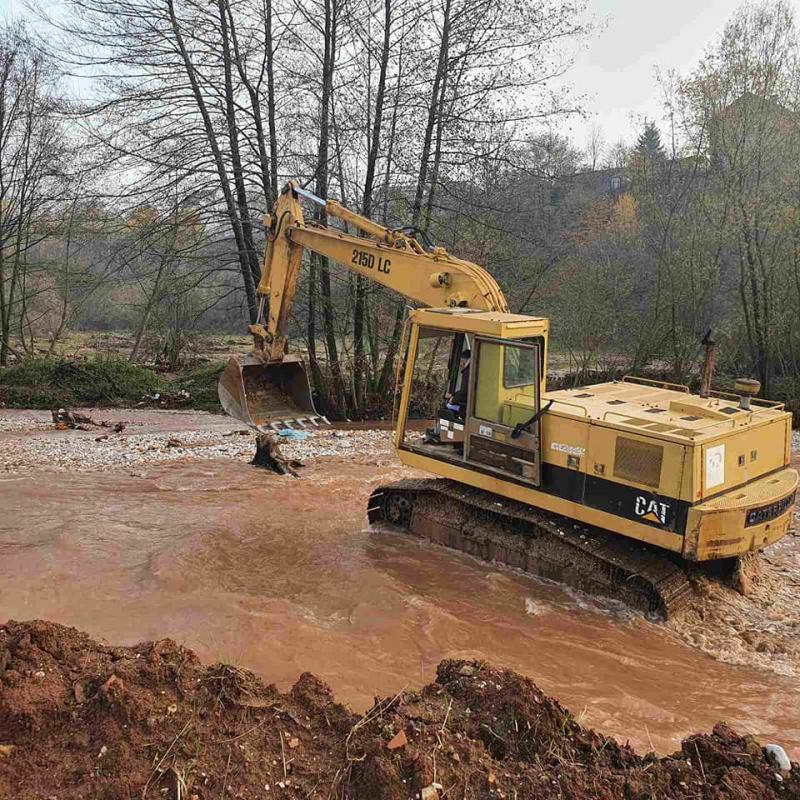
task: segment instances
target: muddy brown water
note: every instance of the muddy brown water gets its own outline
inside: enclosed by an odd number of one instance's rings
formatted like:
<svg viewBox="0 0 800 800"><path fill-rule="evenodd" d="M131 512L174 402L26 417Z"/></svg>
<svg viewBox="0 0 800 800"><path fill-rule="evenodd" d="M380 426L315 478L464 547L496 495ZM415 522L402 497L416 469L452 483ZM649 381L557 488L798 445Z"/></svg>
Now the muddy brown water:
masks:
<svg viewBox="0 0 800 800"><path fill-rule="evenodd" d="M306 469L302 480L269 475L241 463L214 461L153 466L144 471L0 477L0 620L45 618L71 625L120 645L169 636L193 648L203 660L236 661L285 689L304 671L313 671L332 685L339 699L361 711L376 697L431 681L437 663L445 657L481 657L527 674L589 724L643 750L673 751L682 736L724 719L739 729L781 743L800 759L800 692L794 680L771 673L723 664L683 645L666 630L635 615L602 606L549 584L398 534L369 532L365 526L365 501L374 485L409 474L389 458L321 459Z"/></svg>

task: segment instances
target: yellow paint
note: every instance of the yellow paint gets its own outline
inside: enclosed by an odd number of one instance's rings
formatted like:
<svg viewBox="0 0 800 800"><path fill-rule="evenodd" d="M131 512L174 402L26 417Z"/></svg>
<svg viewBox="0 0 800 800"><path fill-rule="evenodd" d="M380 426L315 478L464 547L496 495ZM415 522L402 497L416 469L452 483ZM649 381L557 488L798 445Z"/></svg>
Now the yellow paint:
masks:
<svg viewBox="0 0 800 800"><path fill-rule="evenodd" d="M584 522L615 531L624 535L679 553L683 546L683 537L667 531L661 531L651 526L641 525L614 515L596 510L534 489L525 487L463 467L441 461L401 448L397 453L401 462L409 466L470 485Z"/></svg>

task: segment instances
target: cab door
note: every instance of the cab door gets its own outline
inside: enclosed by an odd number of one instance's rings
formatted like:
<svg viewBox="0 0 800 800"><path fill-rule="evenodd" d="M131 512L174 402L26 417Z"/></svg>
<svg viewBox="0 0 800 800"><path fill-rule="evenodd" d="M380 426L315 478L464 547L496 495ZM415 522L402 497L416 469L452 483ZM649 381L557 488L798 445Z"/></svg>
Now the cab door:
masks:
<svg viewBox="0 0 800 800"><path fill-rule="evenodd" d="M506 476L538 487L541 482L541 448L539 412L540 405L541 346L539 341L504 340L486 337L476 337L470 369L470 387L466 427L465 460L480 469Z"/></svg>

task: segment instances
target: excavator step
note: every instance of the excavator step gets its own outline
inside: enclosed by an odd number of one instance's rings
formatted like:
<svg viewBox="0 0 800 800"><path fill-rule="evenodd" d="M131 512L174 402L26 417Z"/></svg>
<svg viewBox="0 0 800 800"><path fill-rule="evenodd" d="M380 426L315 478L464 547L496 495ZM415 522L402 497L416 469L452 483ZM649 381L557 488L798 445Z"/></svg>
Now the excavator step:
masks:
<svg viewBox="0 0 800 800"><path fill-rule="evenodd" d="M691 602L694 592L685 562L677 556L654 547L472 487L445 479L407 479L376 488L369 500L368 517L371 524L384 523L490 562L507 565L538 576L572 586L589 594L617 600L648 615L664 619L676 615Z"/></svg>

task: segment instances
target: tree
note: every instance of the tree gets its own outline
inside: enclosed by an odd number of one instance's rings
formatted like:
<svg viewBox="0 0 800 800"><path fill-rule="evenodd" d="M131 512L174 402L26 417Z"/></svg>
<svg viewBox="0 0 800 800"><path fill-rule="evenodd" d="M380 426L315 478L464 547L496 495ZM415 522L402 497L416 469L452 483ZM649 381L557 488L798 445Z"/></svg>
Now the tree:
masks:
<svg viewBox="0 0 800 800"><path fill-rule="evenodd" d="M24 349L27 335L32 336L32 302L41 289L36 278L42 267L31 259L36 246L47 236L57 215L53 213L61 197L60 192L67 147L60 120L61 104L54 65L40 44L24 26L11 24L0 27L0 365L6 365L12 348L11 337L16 332Z"/></svg>
<svg viewBox="0 0 800 800"><path fill-rule="evenodd" d="M744 6L728 23L719 41L710 49L695 72L683 83L682 92L695 143L704 138L716 199L717 212L711 220L721 243L725 277L737 291L744 338L748 345L752 366L761 380L764 393L769 393L779 357L792 340L791 331L796 325L797 296L787 266L795 261L797 240L795 226L786 222L797 217L799 200L796 165L800 156L800 73L798 66L798 41L792 7L780 0Z"/></svg>
<svg viewBox="0 0 800 800"><path fill-rule="evenodd" d="M639 136L634 151L635 154L645 159L652 161L660 161L665 158L665 154L659 130L653 121L645 120L643 131Z"/></svg>
<svg viewBox="0 0 800 800"><path fill-rule="evenodd" d="M585 154L586 167L591 170L597 170L602 162L606 146L605 139L601 127L594 123L590 128L586 139Z"/></svg>

